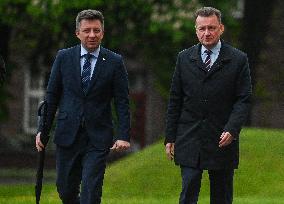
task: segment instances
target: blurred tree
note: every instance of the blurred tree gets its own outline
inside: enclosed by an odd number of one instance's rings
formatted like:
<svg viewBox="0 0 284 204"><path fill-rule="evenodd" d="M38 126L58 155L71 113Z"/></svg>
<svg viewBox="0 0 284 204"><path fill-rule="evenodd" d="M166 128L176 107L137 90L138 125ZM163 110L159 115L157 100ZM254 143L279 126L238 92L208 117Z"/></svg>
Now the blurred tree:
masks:
<svg viewBox="0 0 284 204"><path fill-rule="evenodd" d="M80 10L90 8L102 11L105 17L105 33L104 46L121 53L125 56L143 63L144 66L152 70L156 75L156 85L162 96L167 97L170 81L178 51L191 46L197 42L195 35L194 22L193 14L197 7L201 7L201 5L213 6L221 9L224 15L224 23L228 27L224 37L235 44L239 31L239 25L237 20L232 16L232 12L236 7L236 1L230 0L199 0L125 0L121 1L113 0L82 0L78 1L66 0L0 0L0 15L1 23L10 29L4 29L9 32L5 34L9 45L8 49L12 50L23 57L34 74L44 71L45 72L49 71L51 65L57 50L65 47L72 46L78 42L75 36L75 17Z"/></svg>
<svg viewBox="0 0 284 204"><path fill-rule="evenodd" d="M8 46L10 35L11 29L8 25L3 23L0 18L0 39L0 54L3 58L5 62L7 61L8 57ZM8 108L5 102L8 99L9 95L5 89L5 85L2 86L2 83L0 83L0 121L8 117ZM10 69L6 67L7 70L10 71ZM6 65L7 67L7 64Z"/></svg>
<svg viewBox="0 0 284 204"><path fill-rule="evenodd" d="M275 4L275 0L269 0L271 1L264 0L254 1L246 0L244 7L244 17L242 23L242 33L240 37L242 49L247 53L249 61L252 79L253 89L254 93L254 99L259 96L263 95L267 95L267 93L263 93L264 88L266 85L260 79L256 84L256 67L259 61L261 51L265 44L265 39L269 31L269 27L271 22L271 18ZM251 117L249 117L248 124L251 124ZM252 101L255 102L255 100Z"/></svg>
<svg viewBox="0 0 284 204"><path fill-rule="evenodd" d="M269 30L269 26L271 17L273 10L275 0L270 0L269 2L266 0L253 1L245 0L245 6L243 22L241 39L243 48L247 53L249 58L251 73L252 71L252 76L255 76L255 67L259 59L259 54L264 45L264 40ZM253 78L253 86L255 83L255 78Z"/></svg>

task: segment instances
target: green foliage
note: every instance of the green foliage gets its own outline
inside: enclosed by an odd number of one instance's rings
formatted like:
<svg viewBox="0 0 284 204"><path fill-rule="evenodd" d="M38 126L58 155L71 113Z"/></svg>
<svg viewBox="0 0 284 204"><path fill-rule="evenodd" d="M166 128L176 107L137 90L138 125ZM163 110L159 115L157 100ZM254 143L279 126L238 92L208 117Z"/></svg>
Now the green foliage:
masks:
<svg viewBox="0 0 284 204"><path fill-rule="evenodd" d="M270 92L268 86L267 88L263 82L256 82L255 87L255 96L262 99L267 99L271 98L272 93Z"/></svg>
<svg viewBox="0 0 284 204"><path fill-rule="evenodd" d="M163 203L168 204L177 203L181 185L180 171L178 167L166 159L164 147L161 141L140 152L131 155L109 166L106 171L104 184L103 199L103 204L154 204ZM239 168L235 173L234 183L235 195L234 203L239 204L275 204L284 204L284 182L283 178L284 174L283 170L284 166L283 160L284 156L284 130L255 129L244 129L241 134L240 139L240 164ZM33 186L29 184L19 185L8 184L0 185L0 203L10 204L25 204L33 202ZM60 203L56 191L55 184L44 184L42 198L43 204L51 203L54 204ZM200 204L204 204L208 203L209 189L209 184L207 172L204 172L200 197ZM15 171L6 172L7 175L15 175ZM46 176L55 176L50 173Z"/></svg>
<svg viewBox="0 0 284 204"><path fill-rule="evenodd" d="M105 37L103 43L105 47L118 52L128 59L136 60L143 63L142 67L146 67L152 71L155 75L155 82L157 89L164 98L167 98L171 79L176 59L178 52L197 43L194 26L194 11L203 5L207 4L218 7L224 12L224 22L228 29L225 36L230 41L236 42L239 31L239 23L232 16L230 12L236 8L236 1L214 0L208 1L186 0L122 0L124 1L110 0L106 1L100 0L15 0L2 0L0 3L0 23L11 28L9 48L14 52L13 54L22 56L28 64L28 66L34 74L41 73L49 73L52 64L57 50L75 45L79 42L75 35L75 18L78 12L84 9L96 9L102 11L105 17ZM4 108L0 114L0 119L4 113L3 113ZM1 98L0 103L6 103Z"/></svg>
<svg viewBox="0 0 284 204"><path fill-rule="evenodd" d="M153 70L156 74L158 82L163 89L168 90L172 71L174 65L177 52L196 43L193 14L196 8L202 5L195 0L130 0L119 1L113 0L104 1L100 0L83 0L79 1L61 0L4 0L0 2L0 15L2 23L9 25L15 33L12 45L21 51L30 62L34 73L43 66L35 66L43 64L49 66L52 62L57 50L61 48L71 46L78 42L74 34L75 26L75 19L76 15L80 10L89 8L101 10L105 16L105 27L106 33L104 43L105 47L121 52L124 56L135 59L142 58L146 66ZM225 14L235 8L234 1L215 0L210 2L221 8ZM230 15L224 15L224 22L229 24L228 27L237 27L236 23Z"/></svg>

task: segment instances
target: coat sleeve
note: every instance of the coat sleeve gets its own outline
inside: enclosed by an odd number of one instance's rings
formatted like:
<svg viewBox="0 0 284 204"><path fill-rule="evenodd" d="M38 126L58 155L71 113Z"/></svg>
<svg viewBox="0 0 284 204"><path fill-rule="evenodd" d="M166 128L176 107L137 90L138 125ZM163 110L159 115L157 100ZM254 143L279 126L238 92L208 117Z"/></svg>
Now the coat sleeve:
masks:
<svg viewBox="0 0 284 204"><path fill-rule="evenodd" d="M170 94L168 105L166 120L166 126L165 139L164 143L174 143L176 138L177 131L178 121L180 117L183 101L183 95L180 66L180 56L179 54L177 61L171 85Z"/></svg>
<svg viewBox="0 0 284 204"><path fill-rule="evenodd" d="M115 137L116 140L130 141L130 134L129 136L130 128L130 122L129 101L129 95L128 80L128 76L122 57L120 57L120 59L118 63L118 65L115 69L113 85L114 100L114 104L118 121L118 127L117 134Z"/></svg>
<svg viewBox="0 0 284 204"><path fill-rule="evenodd" d="M55 116L59 101L60 101L62 90L62 80L60 67L62 56L63 58L62 51L59 51L53 64L51 72L48 83L45 99L47 103L47 107L46 126L46 133L48 134L50 131ZM38 130L38 132L42 132L42 126L40 126Z"/></svg>
<svg viewBox="0 0 284 204"><path fill-rule="evenodd" d="M251 104L252 89L250 73L249 67L248 60L246 56L244 56L240 62L240 66L241 68L238 75L235 96L236 99L231 113L228 121L224 128L224 132L229 132L237 139L241 130L242 127L245 123L247 119L249 111Z"/></svg>

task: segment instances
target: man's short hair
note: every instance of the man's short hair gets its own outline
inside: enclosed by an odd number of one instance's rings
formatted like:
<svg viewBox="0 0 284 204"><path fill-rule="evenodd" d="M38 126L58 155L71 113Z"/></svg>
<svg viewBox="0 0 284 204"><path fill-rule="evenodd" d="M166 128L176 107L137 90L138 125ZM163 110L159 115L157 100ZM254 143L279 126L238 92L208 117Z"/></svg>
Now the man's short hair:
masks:
<svg viewBox="0 0 284 204"><path fill-rule="evenodd" d="M223 22L221 20L221 15L222 17L220 10L217 9L212 7L203 7L199 9L195 12L195 20L198 16L207 17L211 16L216 15L219 22L219 23Z"/></svg>
<svg viewBox="0 0 284 204"><path fill-rule="evenodd" d="M78 31L80 27L80 22L85 19L90 20L99 20L101 23L103 30L104 28L104 17L102 13L100 11L88 9L89 10L84 10L79 12L76 18L76 31Z"/></svg>

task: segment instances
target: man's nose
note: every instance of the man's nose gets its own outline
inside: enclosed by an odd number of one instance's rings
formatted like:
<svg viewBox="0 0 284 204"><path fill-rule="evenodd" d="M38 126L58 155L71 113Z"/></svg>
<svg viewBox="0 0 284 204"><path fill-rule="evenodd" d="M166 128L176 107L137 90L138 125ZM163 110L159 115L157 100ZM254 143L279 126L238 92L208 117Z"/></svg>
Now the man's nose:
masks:
<svg viewBox="0 0 284 204"><path fill-rule="evenodd" d="M210 32L208 28L206 28L205 31L205 35L210 35Z"/></svg>
<svg viewBox="0 0 284 204"><path fill-rule="evenodd" d="M90 34L88 35L91 37L95 37L96 35L95 31L91 30Z"/></svg>

